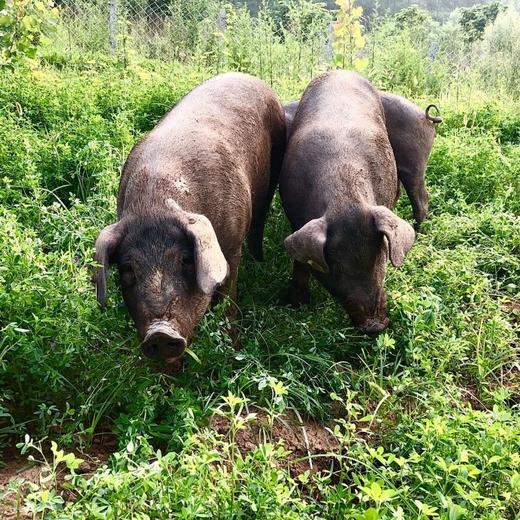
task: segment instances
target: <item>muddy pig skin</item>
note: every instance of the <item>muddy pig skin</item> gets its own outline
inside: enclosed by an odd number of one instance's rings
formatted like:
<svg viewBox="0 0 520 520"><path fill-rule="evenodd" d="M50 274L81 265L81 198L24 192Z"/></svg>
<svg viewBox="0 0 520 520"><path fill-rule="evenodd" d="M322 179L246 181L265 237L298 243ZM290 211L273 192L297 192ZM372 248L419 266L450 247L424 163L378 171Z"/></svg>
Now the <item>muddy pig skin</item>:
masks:
<svg viewBox="0 0 520 520"><path fill-rule="evenodd" d="M387 92L380 91L381 100L385 115L386 127L396 162L398 177L406 191L412 206L416 229L419 230L421 224L426 218L428 211L428 195L425 184L425 171L435 136L435 125L441 122L441 118L430 114L430 109L439 109L434 105L430 105L424 110L415 104L400 96ZM292 124L299 102L295 101L284 105L287 125L287 134L289 138Z"/></svg>
<svg viewBox="0 0 520 520"><path fill-rule="evenodd" d="M294 231L285 241L285 246L294 262L288 297L293 306L309 301L309 275L313 274L345 309L355 324L365 333L378 333L388 325L384 279L388 257L394 266L400 266L415 240L414 228L393 213L399 190L396 166L385 124L384 113L379 93L367 80L355 73L337 70L322 75L313 80L305 90L294 119L280 178L280 190L283 206Z"/></svg>
<svg viewBox="0 0 520 520"><path fill-rule="evenodd" d="M236 279L243 241L248 233L248 246L253 256L261 260L264 222L278 179L286 141L284 112L276 94L261 80L239 73L227 73L212 78L190 92L132 149L123 168L118 197L118 221L102 229L95 246L97 263L101 264L94 276L99 303L104 306L106 297L106 277L109 264L117 263L124 300L136 325L144 353L153 359L173 363L181 356L191 339L194 330L213 298L226 293L236 300Z"/></svg>

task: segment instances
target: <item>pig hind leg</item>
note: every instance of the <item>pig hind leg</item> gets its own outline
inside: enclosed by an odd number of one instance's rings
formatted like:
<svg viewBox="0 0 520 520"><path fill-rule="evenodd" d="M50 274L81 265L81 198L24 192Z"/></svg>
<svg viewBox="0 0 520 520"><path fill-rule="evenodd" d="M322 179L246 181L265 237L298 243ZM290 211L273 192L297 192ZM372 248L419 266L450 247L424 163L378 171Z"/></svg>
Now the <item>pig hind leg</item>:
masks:
<svg viewBox="0 0 520 520"><path fill-rule="evenodd" d="M253 213L251 225L248 237L248 248L252 256L258 261L263 261L263 242L265 222L277 187L285 149L285 134L279 136L272 146L270 170L269 183L261 203L258 208L253 208Z"/></svg>
<svg viewBox="0 0 520 520"><path fill-rule="evenodd" d="M428 212L428 194L426 189L424 176L425 170L424 168L420 168L412 169L404 168L398 170L398 176L406 191L411 203L415 222L414 226L416 231L419 231L421 223L425 220Z"/></svg>
<svg viewBox="0 0 520 520"><path fill-rule="evenodd" d="M253 258L259 262L263 261L263 242L265 221L267 214L267 209L262 208L259 212L261 213L254 216L252 220L250 229L247 241L248 249Z"/></svg>
<svg viewBox="0 0 520 520"><path fill-rule="evenodd" d="M255 260L259 261L263 261L263 242L265 222L267 217L274 194L276 188L277 182L273 182L273 179L271 175L270 183L264 198L264 203L258 208L254 208L252 221L247 241L249 251Z"/></svg>

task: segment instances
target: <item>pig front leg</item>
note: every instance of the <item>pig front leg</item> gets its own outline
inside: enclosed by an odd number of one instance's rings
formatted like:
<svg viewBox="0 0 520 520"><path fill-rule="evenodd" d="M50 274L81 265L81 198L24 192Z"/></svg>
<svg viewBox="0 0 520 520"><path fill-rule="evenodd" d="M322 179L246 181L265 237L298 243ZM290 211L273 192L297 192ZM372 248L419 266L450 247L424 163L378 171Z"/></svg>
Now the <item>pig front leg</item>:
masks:
<svg viewBox="0 0 520 520"><path fill-rule="evenodd" d="M294 308L297 308L310 302L309 282L310 276L310 268L306 265L297 261L293 261L293 268L292 277L286 293L282 296L283 302L290 305Z"/></svg>
<svg viewBox="0 0 520 520"><path fill-rule="evenodd" d="M230 276L228 290L228 294L231 300L231 301L227 309L227 315L230 326L228 332L235 350L240 350L241 345L238 328L236 327L235 323L237 319L237 295L238 273L238 268L240 259L239 255L236 265L230 266Z"/></svg>
<svg viewBox="0 0 520 520"><path fill-rule="evenodd" d="M226 283L214 294L212 305L222 302L227 295L231 300L226 310L226 315L230 325L228 331L230 338L235 349L238 349L240 346L238 330L235 325L235 322L237 318L237 295L238 269L240 262L241 253L239 252L228 261L229 267L229 275Z"/></svg>

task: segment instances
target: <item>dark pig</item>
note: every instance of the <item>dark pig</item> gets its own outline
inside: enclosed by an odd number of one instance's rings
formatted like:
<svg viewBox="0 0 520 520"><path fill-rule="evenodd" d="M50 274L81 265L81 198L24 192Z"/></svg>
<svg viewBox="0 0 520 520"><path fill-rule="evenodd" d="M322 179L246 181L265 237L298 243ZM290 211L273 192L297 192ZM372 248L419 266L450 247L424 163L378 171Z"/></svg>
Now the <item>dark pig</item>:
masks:
<svg viewBox="0 0 520 520"><path fill-rule="evenodd" d="M244 74L228 73L210 79L186 95L130 153L123 168L118 197L118 221L102 230L95 244L97 262L102 265L95 274L98 301L104 306L106 297L106 274L110 263L118 264L123 298L136 325L144 353L153 359L174 362L184 351L197 325L217 291L236 300L236 280L242 243L249 231L248 246L254 257L261 260L264 222L277 182L285 146L285 120L282 106L273 90L260 80Z"/></svg>
<svg viewBox="0 0 520 520"><path fill-rule="evenodd" d="M435 125L441 122L441 118L430 114L431 109L439 110L435 105L430 105L424 110L415 104L400 96L387 92L380 92L385 118L387 132L396 162L398 177L406 191L411 203L417 231L428 214L428 195L425 184L425 171L435 136ZM287 125L287 136L289 137L292 124L299 102L295 101L284 105Z"/></svg>
<svg viewBox="0 0 520 520"><path fill-rule="evenodd" d="M428 194L425 184L425 173L428 160L433 144L436 132L434 126L442 121L440 117L429 115L432 108L438 111L436 105L430 105L424 110L401 96L386 92L382 92L381 97L386 119L386 127L395 158L398 176L410 200L417 231L428 214Z"/></svg>
<svg viewBox="0 0 520 520"><path fill-rule="evenodd" d="M294 305L309 302L309 277L311 272L339 302L361 330L367 333L376 333L387 327L386 298L383 286L387 260L399 267L414 242L415 234L411 226L392 212L400 191L395 162L386 129L383 109L378 91L365 79L355 73L338 70L322 75L312 81L305 91L294 119L280 178L280 190L283 207L295 232L284 240L286 248L294 261L292 278L289 290L289 300Z"/></svg>

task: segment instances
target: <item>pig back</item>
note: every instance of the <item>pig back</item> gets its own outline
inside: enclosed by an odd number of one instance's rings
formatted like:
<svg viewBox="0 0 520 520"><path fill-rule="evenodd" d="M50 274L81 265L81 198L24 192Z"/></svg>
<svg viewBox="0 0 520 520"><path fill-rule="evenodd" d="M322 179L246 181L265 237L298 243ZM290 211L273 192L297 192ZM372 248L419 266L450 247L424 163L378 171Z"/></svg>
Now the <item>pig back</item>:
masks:
<svg viewBox="0 0 520 520"><path fill-rule="evenodd" d="M289 217L296 226L313 218L317 218L333 205L344 206L346 201L381 205L393 208L398 194L398 185L395 161L386 130L384 113L379 93L368 81L357 74L338 70L320 76L311 82L304 93L294 119L280 180L282 200ZM299 204L291 204L297 198L308 202L307 210Z"/></svg>
<svg viewBox="0 0 520 520"><path fill-rule="evenodd" d="M211 221L225 255L238 247L245 237L255 208L264 204L269 186L271 151L278 141L285 142L285 125L283 109L275 93L262 81L244 74L230 73L218 76L202 84L184 97L131 152L123 169L118 201L119 219L128 214L142 214L165 210L167 199L173 199L186 211L203 214Z"/></svg>
<svg viewBox="0 0 520 520"><path fill-rule="evenodd" d="M388 133L399 171L420 171L423 175L435 136L435 126L426 116L425 111L418 106L403 97L387 92L382 92L381 97L385 113Z"/></svg>

